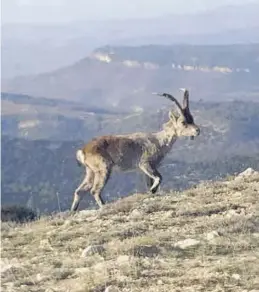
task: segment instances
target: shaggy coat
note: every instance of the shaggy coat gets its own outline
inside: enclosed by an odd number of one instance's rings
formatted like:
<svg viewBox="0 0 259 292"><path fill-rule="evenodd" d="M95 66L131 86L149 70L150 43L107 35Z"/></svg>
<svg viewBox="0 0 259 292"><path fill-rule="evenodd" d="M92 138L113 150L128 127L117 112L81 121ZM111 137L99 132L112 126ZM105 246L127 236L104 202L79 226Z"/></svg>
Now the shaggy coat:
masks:
<svg viewBox="0 0 259 292"><path fill-rule="evenodd" d="M183 106L171 95L166 93L158 94L167 98L174 102L178 110L178 115L172 111L169 112L169 121L164 124L162 131L151 133L136 133L124 135L113 135L97 137L92 140L76 152L76 157L78 162L85 167L86 173L84 180L75 191L74 196L74 200L71 207L71 211L76 211L83 196L79 192L80 190L89 191L94 197L100 208L104 203L101 196L101 193L109 178L113 169L120 171L132 171L139 169L145 174L147 185L152 193L156 192L162 181L162 177L157 169L167 154L171 149L178 137L184 136L188 136L192 138L199 135L200 131L199 127L195 124L189 108L189 94L188 90L184 90Z"/></svg>

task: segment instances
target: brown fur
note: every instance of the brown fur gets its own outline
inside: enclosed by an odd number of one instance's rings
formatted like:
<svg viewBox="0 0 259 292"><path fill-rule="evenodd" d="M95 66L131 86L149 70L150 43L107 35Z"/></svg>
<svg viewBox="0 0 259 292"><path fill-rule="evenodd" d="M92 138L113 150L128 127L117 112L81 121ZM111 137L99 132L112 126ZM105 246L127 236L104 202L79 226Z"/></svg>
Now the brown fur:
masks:
<svg viewBox="0 0 259 292"><path fill-rule="evenodd" d="M185 92L183 103L183 109L177 101L179 116L170 110L169 117L169 121L163 125L163 130L156 133L136 133L125 135L117 135L103 136L95 138L85 145L81 149L77 151L77 159L81 164L85 166L86 171L86 175L83 181L76 190L74 196L74 200L70 210L76 211L83 196L78 193L80 190L89 191L94 197L100 208L104 203L101 197L101 193L109 178L113 169L124 171L132 171L138 169L145 173L148 186L151 192L155 193L161 184L162 177L157 169L166 155L171 149L178 137L183 136L188 136L193 137L199 135L200 130L195 124L189 109L189 95ZM164 94L165 96L174 101L176 100L170 95Z"/></svg>

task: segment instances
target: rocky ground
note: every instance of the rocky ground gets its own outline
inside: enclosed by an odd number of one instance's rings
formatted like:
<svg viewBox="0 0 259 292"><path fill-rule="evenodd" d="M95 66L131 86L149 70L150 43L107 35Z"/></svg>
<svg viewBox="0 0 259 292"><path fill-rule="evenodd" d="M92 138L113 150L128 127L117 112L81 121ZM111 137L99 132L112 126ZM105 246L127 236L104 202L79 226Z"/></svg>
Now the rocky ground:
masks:
<svg viewBox="0 0 259 292"><path fill-rule="evenodd" d="M45 217L34 222L21 225L12 223L2 223L1 263L2 291L65 292L92 292L147 291L154 292L229 291L238 292L259 291L259 173L248 169L245 173L232 177L220 182L206 182L183 192L162 193L157 195L137 194L107 205L101 210L86 210L73 215L66 213L61 213L52 217Z"/></svg>

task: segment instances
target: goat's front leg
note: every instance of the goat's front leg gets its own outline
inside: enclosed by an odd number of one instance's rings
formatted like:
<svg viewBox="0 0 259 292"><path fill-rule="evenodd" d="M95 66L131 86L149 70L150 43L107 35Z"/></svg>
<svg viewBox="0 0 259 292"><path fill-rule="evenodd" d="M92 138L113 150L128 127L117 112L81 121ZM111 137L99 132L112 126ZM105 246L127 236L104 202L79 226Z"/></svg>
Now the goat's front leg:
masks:
<svg viewBox="0 0 259 292"><path fill-rule="evenodd" d="M148 189L150 189L152 186L154 182L154 180L148 176L149 175L144 174L145 178L145 182Z"/></svg>
<svg viewBox="0 0 259 292"><path fill-rule="evenodd" d="M156 193L161 183L162 179L162 177L160 173L153 167L152 167L150 163L145 161L146 162L142 162L139 164L139 168L148 176L147 180L147 184L150 185L151 185L150 190L152 193ZM152 182L152 186L151 184Z"/></svg>

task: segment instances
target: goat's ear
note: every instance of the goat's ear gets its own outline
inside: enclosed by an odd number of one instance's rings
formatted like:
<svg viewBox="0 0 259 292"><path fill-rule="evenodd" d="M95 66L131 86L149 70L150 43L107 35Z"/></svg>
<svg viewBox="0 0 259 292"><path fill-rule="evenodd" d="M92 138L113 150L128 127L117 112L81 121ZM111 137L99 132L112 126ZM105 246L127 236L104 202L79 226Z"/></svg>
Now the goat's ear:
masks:
<svg viewBox="0 0 259 292"><path fill-rule="evenodd" d="M175 113L171 110L169 113L169 119L173 121L174 122L176 122L177 118L178 118Z"/></svg>

